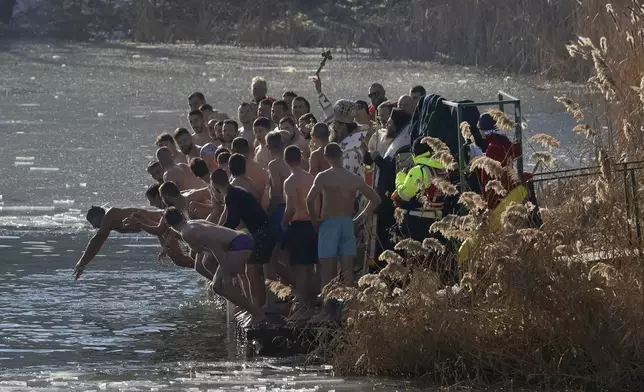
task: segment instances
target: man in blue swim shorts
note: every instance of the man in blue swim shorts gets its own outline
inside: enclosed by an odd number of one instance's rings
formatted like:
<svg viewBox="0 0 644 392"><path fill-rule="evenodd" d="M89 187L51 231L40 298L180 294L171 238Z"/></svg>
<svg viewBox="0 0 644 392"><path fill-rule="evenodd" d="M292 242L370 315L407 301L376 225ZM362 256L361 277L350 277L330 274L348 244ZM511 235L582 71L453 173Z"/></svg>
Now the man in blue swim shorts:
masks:
<svg viewBox="0 0 644 392"><path fill-rule="evenodd" d="M307 197L307 208L313 225L318 227L318 251L321 282L322 288L337 276L337 262L339 258L341 270L341 281L346 285L353 285L355 280L353 272L353 260L356 255L357 243L356 245L355 229L366 217L371 215L381 200L375 190L368 185L363 178L351 172L343 167L342 151L338 143L329 143L324 150L324 154L330 165L330 168L318 174L315 178L311 189ZM367 205L354 217L354 201L358 192L362 194L368 201ZM321 214L316 210L315 205L316 199L322 195L322 203Z"/></svg>

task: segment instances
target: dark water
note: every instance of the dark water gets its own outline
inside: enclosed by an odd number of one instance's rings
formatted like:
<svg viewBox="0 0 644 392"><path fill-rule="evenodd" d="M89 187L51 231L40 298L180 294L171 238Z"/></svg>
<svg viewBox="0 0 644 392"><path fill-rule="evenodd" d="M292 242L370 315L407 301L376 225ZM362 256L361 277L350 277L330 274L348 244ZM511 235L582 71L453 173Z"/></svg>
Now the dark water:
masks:
<svg viewBox="0 0 644 392"><path fill-rule="evenodd" d="M158 247L154 239L141 235L113 235L79 282L72 281L71 272L91 233L82 216L89 205L145 206L144 191L151 181L144 170L154 151L153 140L158 133L186 125L187 94L196 90L204 91L210 103L235 117L237 104L247 97L251 76L264 74L274 97L291 88L308 97L319 115L311 84L306 78L316 70L319 54L315 51L281 51L216 47L107 45L89 45L0 41L0 212L0 390L143 390L245 391L314 390L431 390L397 381L335 378L329 366L306 366L302 358L245 360L245 349L227 327L223 305L207 295L195 272L154 262ZM402 95L413 85L423 83L428 89L454 98L491 99L499 88L524 99L524 114L531 124L528 133L545 132L568 141L571 121L550 98L573 87L564 85L536 90L533 79L501 76L463 67L396 62L378 62L355 57L348 60L335 57L323 75L329 98L363 98L370 82L382 81L392 98Z"/></svg>

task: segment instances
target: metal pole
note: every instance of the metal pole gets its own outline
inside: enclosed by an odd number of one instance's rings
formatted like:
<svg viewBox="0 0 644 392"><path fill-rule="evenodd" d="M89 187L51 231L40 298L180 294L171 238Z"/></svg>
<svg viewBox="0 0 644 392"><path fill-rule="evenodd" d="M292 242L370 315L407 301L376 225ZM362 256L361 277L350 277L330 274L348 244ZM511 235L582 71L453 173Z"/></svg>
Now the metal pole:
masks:
<svg viewBox="0 0 644 392"><path fill-rule="evenodd" d="M631 205L630 198L629 185L627 180L628 176L628 172L626 171L627 163L622 164L624 168L623 175L623 183L625 192L627 219L628 232L629 244L631 244L631 233L632 229L630 225L631 215Z"/></svg>
<svg viewBox="0 0 644 392"><path fill-rule="evenodd" d="M514 103L515 131L515 142L519 143L520 154L517 160L517 169L519 180L523 184L523 158L522 135L522 126L521 121L522 117L521 112L521 106L520 102Z"/></svg>
<svg viewBox="0 0 644 392"><path fill-rule="evenodd" d="M632 168L630 171L631 188L633 192L633 203L635 210L634 212L635 214L636 232L637 236L638 244L641 244L641 225L639 215L639 211L638 198L637 193L638 193L634 171Z"/></svg>
<svg viewBox="0 0 644 392"><path fill-rule="evenodd" d="M457 124L458 146L458 156L459 166L460 188L461 192L465 192L465 174L464 174L466 166L465 163L465 158L463 152L463 146L464 142L460 127L463 116L463 110L460 104L457 107Z"/></svg>
<svg viewBox="0 0 644 392"><path fill-rule="evenodd" d="M499 105L499 109L502 111L504 111L504 107L505 105L503 104L504 96L502 92L499 92L498 95Z"/></svg>

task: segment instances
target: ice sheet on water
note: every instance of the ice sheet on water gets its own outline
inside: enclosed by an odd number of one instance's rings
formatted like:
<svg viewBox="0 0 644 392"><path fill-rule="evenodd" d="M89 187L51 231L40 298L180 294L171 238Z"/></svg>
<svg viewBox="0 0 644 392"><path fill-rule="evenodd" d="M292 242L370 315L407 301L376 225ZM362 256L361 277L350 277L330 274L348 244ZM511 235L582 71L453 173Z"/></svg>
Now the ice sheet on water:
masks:
<svg viewBox="0 0 644 392"><path fill-rule="evenodd" d="M53 172L58 171L61 169L57 167L30 167L30 171L34 171Z"/></svg>
<svg viewBox="0 0 644 392"><path fill-rule="evenodd" d="M74 200L53 200L54 205L72 205L74 204Z"/></svg>

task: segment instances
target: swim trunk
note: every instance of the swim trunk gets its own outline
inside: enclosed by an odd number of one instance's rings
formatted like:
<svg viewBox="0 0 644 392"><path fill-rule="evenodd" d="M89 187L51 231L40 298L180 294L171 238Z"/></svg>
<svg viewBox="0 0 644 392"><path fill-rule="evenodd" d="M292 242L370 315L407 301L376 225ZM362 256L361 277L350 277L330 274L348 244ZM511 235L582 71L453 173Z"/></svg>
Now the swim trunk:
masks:
<svg viewBox="0 0 644 392"><path fill-rule="evenodd" d="M356 237L355 237L353 221L351 217L334 217L325 220L320 224L318 242L318 256L320 259L331 258L342 256L356 256L357 252Z"/></svg>
<svg viewBox="0 0 644 392"><path fill-rule="evenodd" d="M270 218L270 223L276 230L278 244L283 242L284 233L282 229L282 222L285 212L286 204L280 204L274 212Z"/></svg>
<svg viewBox="0 0 644 392"><path fill-rule="evenodd" d="M230 242L228 250L230 252L234 251L253 250L255 246L255 242L252 236L248 234L239 234Z"/></svg>
<svg viewBox="0 0 644 392"><path fill-rule="evenodd" d="M248 261L248 264L266 264L270 262L274 249L277 243L277 231L268 221L265 226L256 232L253 236L255 242L255 246L252 254Z"/></svg>
<svg viewBox="0 0 644 392"><path fill-rule="evenodd" d="M318 243L317 234L311 222L309 221L294 221L289 224L284 236L284 247L287 251L289 255L290 264L306 265L316 263L318 256Z"/></svg>

